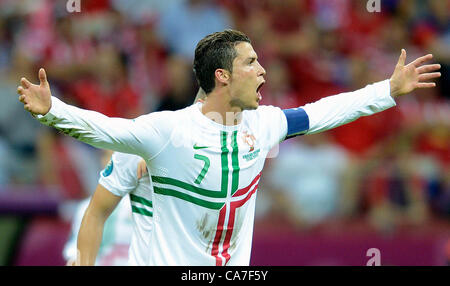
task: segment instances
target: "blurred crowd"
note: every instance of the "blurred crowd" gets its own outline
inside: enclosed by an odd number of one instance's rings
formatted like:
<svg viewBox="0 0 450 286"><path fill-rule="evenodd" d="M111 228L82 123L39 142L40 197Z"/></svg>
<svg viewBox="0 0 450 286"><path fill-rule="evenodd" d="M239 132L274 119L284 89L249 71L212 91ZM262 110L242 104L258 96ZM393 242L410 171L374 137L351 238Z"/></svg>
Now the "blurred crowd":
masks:
<svg viewBox="0 0 450 286"><path fill-rule="evenodd" d="M287 108L300 106L329 95L361 88L367 84L386 79L391 75L402 48L406 48L409 60L428 53L434 53L434 61L442 65L442 76L435 89L415 92L398 100L397 107L321 134L290 139L280 145L278 157L268 160L258 196L257 219L277 216L299 228L307 228L330 220L366 217L373 226L383 231L390 231L400 224L423 225L432 219L450 219L450 96L449 75L450 55L450 0L381 0L381 12L369 12L363 0L128 0L80 0L82 12L68 12L65 0L0 0L0 186L57 186L62 200L81 200L92 193L108 153L90 147L42 126L28 114L17 100L16 89L22 76L37 82L38 67L45 67L54 95L79 107L98 111L110 116L130 118L158 110L176 110L192 104L198 87L191 68L196 43L205 35L228 28L240 29L249 36L262 64L267 72L262 103Z"/></svg>

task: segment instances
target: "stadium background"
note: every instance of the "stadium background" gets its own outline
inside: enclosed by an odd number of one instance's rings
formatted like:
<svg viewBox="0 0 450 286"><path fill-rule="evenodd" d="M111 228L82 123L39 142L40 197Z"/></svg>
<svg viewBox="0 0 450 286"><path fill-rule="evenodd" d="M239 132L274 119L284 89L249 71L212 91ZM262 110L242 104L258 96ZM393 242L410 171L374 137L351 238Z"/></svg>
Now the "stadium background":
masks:
<svg viewBox="0 0 450 286"><path fill-rule="evenodd" d="M298 106L332 94L356 89L390 76L402 48L408 51L408 60L427 53L434 53L436 62L441 62L443 75L435 89L415 92L398 100L398 107L369 118L364 118L324 134L291 139L281 145L279 155L267 161L259 189L251 265L364 265L371 258L365 255L370 248L379 248L383 265L446 265L450 260L450 110L449 99L450 29L450 0L381 0L381 13L369 13L365 0L225 0L219 1L187 0L81 0L81 13L68 13L65 0L0 0L0 265L63 265L62 248L68 236L75 203L92 194L107 154L62 135L34 121L17 100L16 89L22 75L37 82L38 67L45 67L55 95L75 105L110 115L130 118L157 110L178 109L191 103L197 90L191 67L195 45L205 34L231 27L247 32L267 73L267 83L262 90L263 103L286 107Z"/></svg>

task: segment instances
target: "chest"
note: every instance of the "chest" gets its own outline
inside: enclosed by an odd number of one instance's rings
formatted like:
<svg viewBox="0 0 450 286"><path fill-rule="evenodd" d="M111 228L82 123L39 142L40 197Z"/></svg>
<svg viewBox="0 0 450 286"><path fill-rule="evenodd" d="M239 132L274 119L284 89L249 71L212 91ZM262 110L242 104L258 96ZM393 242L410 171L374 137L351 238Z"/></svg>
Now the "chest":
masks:
<svg viewBox="0 0 450 286"><path fill-rule="evenodd" d="M189 132L185 130L174 131L171 138L166 147L151 163L149 167L152 174L152 180L156 187L170 187L180 191L215 198L228 198L250 185L262 170L268 150L259 134L253 130L244 127L240 129L231 131L213 131L202 129L194 129Z"/></svg>

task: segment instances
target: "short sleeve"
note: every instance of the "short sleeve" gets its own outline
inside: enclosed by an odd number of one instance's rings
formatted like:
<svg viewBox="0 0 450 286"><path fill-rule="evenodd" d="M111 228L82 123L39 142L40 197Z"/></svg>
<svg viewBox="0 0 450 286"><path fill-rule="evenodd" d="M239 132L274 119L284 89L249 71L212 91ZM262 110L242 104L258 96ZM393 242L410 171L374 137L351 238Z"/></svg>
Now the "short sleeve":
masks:
<svg viewBox="0 0 450 286"><path fill-rule="evenodd" d="M99 183L114 195L122 197L134 190L138 186L137 170L137 166L141 159L139 156L128 154L123 153L115 152L106 166L100 173Z"/></svg>

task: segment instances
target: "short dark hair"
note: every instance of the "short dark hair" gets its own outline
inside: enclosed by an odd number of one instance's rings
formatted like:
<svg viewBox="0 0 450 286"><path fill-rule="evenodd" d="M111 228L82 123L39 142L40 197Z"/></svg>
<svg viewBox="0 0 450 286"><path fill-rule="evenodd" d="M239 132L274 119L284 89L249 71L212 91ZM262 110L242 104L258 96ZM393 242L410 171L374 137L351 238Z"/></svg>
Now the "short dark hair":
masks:
<svg viewBox="0 0 450 286"><path fill-rule="evenodd" d="M241 42L246 42L250 43L250 39L242 32L236 30L228 29L221 32L217 32L209 35L200 40L196 47L193 68L195 74L199 85L203 89L206 94L210 93L215 87L215 70L221 68L232 72L232 64L237 55L235 48L236 45Z"/></svg>

